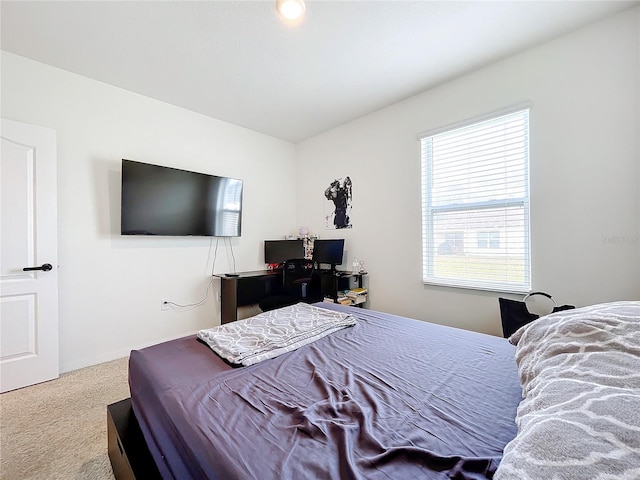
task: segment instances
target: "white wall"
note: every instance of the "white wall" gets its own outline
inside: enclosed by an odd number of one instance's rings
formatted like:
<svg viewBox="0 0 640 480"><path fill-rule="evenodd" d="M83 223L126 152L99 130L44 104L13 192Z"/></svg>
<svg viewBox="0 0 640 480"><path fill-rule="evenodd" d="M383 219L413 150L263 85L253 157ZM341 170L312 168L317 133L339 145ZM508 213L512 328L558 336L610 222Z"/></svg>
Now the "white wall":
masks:
<svg viewBox="0 0 640 480"><path fill-rule="evenodd" d="M633 9L445 84L297 145L298 186L298 222L323 237L345 237L349 253L348 264L354 256L365 260L370 275L370 308L501 335L497 293L425 286L421 282L420 156L417 134L527 101L531 101L531 213L533 289L551 292L559 302L580 305L623 299L640 299L640 197L638 175L640 164L640 21L640 8ZM353 230L324 230L323 192L330 180L348 175L353 179Z"/></svg>
<svg viewBox="0 0 640 480"><path fill-rule="evenodd" d="M57 130L58 160L60 366L62 372L128 355L130 349L181 336L219 323L218 282L202 307L161 312L160 305L162 297L184 305L201 300L210 277L212 259L209 255L210 238L120 237L120 171L122 158L244 179L243 237L231 239L237 271L263 268L262 241L266 238L277 238L296 230L295 193L286 188L273 188L294 183L294 145L17 56L2 51L2 117L49 127ZM220 240L215 273L232 272L232 258Z"/></svg>

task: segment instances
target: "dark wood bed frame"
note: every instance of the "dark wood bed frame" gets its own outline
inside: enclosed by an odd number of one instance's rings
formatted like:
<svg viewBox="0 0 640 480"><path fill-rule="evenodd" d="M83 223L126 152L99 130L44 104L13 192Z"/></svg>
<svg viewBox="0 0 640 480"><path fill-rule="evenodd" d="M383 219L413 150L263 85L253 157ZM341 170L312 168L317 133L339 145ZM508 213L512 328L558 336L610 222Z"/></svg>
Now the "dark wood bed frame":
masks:
<svg viewBox="0 0 640 480"><path fill-rule="evenodd" d="M116 480L160 480L161 476L147 446L137 420L131 407L131 399L128 398L107 406L107 419L108 453Z"/></svg>

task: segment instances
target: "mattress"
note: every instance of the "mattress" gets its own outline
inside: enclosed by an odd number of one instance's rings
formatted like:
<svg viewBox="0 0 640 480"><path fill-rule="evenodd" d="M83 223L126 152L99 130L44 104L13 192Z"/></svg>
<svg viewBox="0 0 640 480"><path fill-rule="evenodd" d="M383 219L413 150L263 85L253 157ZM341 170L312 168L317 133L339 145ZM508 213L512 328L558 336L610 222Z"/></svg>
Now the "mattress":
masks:
<svg viewBox="0 0 640 480"><path fill-rule="evenodd" d="M247 367L231 367L193 336L131 352L129 378L133 409L162 476L167 479L390 479L491 478L501 459L503 448L516 435L515 416L522 395L514 359L514 347L505 339L363 309L321 303L323 307L354 314L358 323L282 356Z"/></svg>

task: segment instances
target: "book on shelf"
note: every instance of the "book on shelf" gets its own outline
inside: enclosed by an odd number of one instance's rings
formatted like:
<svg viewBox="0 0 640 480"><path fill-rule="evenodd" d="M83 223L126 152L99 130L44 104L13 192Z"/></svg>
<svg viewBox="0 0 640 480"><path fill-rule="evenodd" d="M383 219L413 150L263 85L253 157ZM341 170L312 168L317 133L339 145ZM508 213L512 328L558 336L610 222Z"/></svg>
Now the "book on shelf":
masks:
<svg viewBox="0 0 640 480"><path fill-rule="evenodd" d="M344 305L349 305L353 304L353 300L348 297L343 295L344 296L338 296L335 301L332 297L324 297L323 301L329 303L338 303Z"/></svg>
<svg viewBox="0 0 640 480"><path fill-rule="evenodd" d="M351 293L360 294L365 294L367 293L367 289L362 287L357 287L359 288L355 288L348 291Z"/></svg>
<svg viewBox="0 0 640 480"><path fill-rule="evenodd" d="M352 306L353 305L357 305L366 302L367 298L367 296L365 295L359 295L358 297L354 298L350 298Z"/></svg>
<svg viewBox="0 0 640 480"><path fill-rule="evenodd" d="M356 288L358 289L353 289L346 292L345 293L346 296L352 298L358 298L364 296L366 297L367 293L367 289L363 288Z"/></svg>
<svg viewBox="0 0 640 480"><path fill-rule="evenodd" d="M331 297L324 297L323 301L331 303L338 303L344 305L357 305L363 303L367 300L367 288L356 288L351 290L340 291L339 294L335 300Z"/></svg>

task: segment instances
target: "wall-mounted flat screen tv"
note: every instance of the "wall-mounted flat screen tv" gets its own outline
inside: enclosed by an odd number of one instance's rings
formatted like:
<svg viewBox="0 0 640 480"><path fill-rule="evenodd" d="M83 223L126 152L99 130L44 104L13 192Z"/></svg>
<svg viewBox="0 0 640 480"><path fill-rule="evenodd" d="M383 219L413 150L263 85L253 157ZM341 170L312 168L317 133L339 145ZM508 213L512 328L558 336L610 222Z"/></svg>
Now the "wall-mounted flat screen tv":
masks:
<svg viewBox="0 0 640 480"><path fill-rule="evenodd" d="M196 236L209 236L236 237L241 235L242 205L243 184L242 180L211 175L122 159L121 235Z"/></svg>

